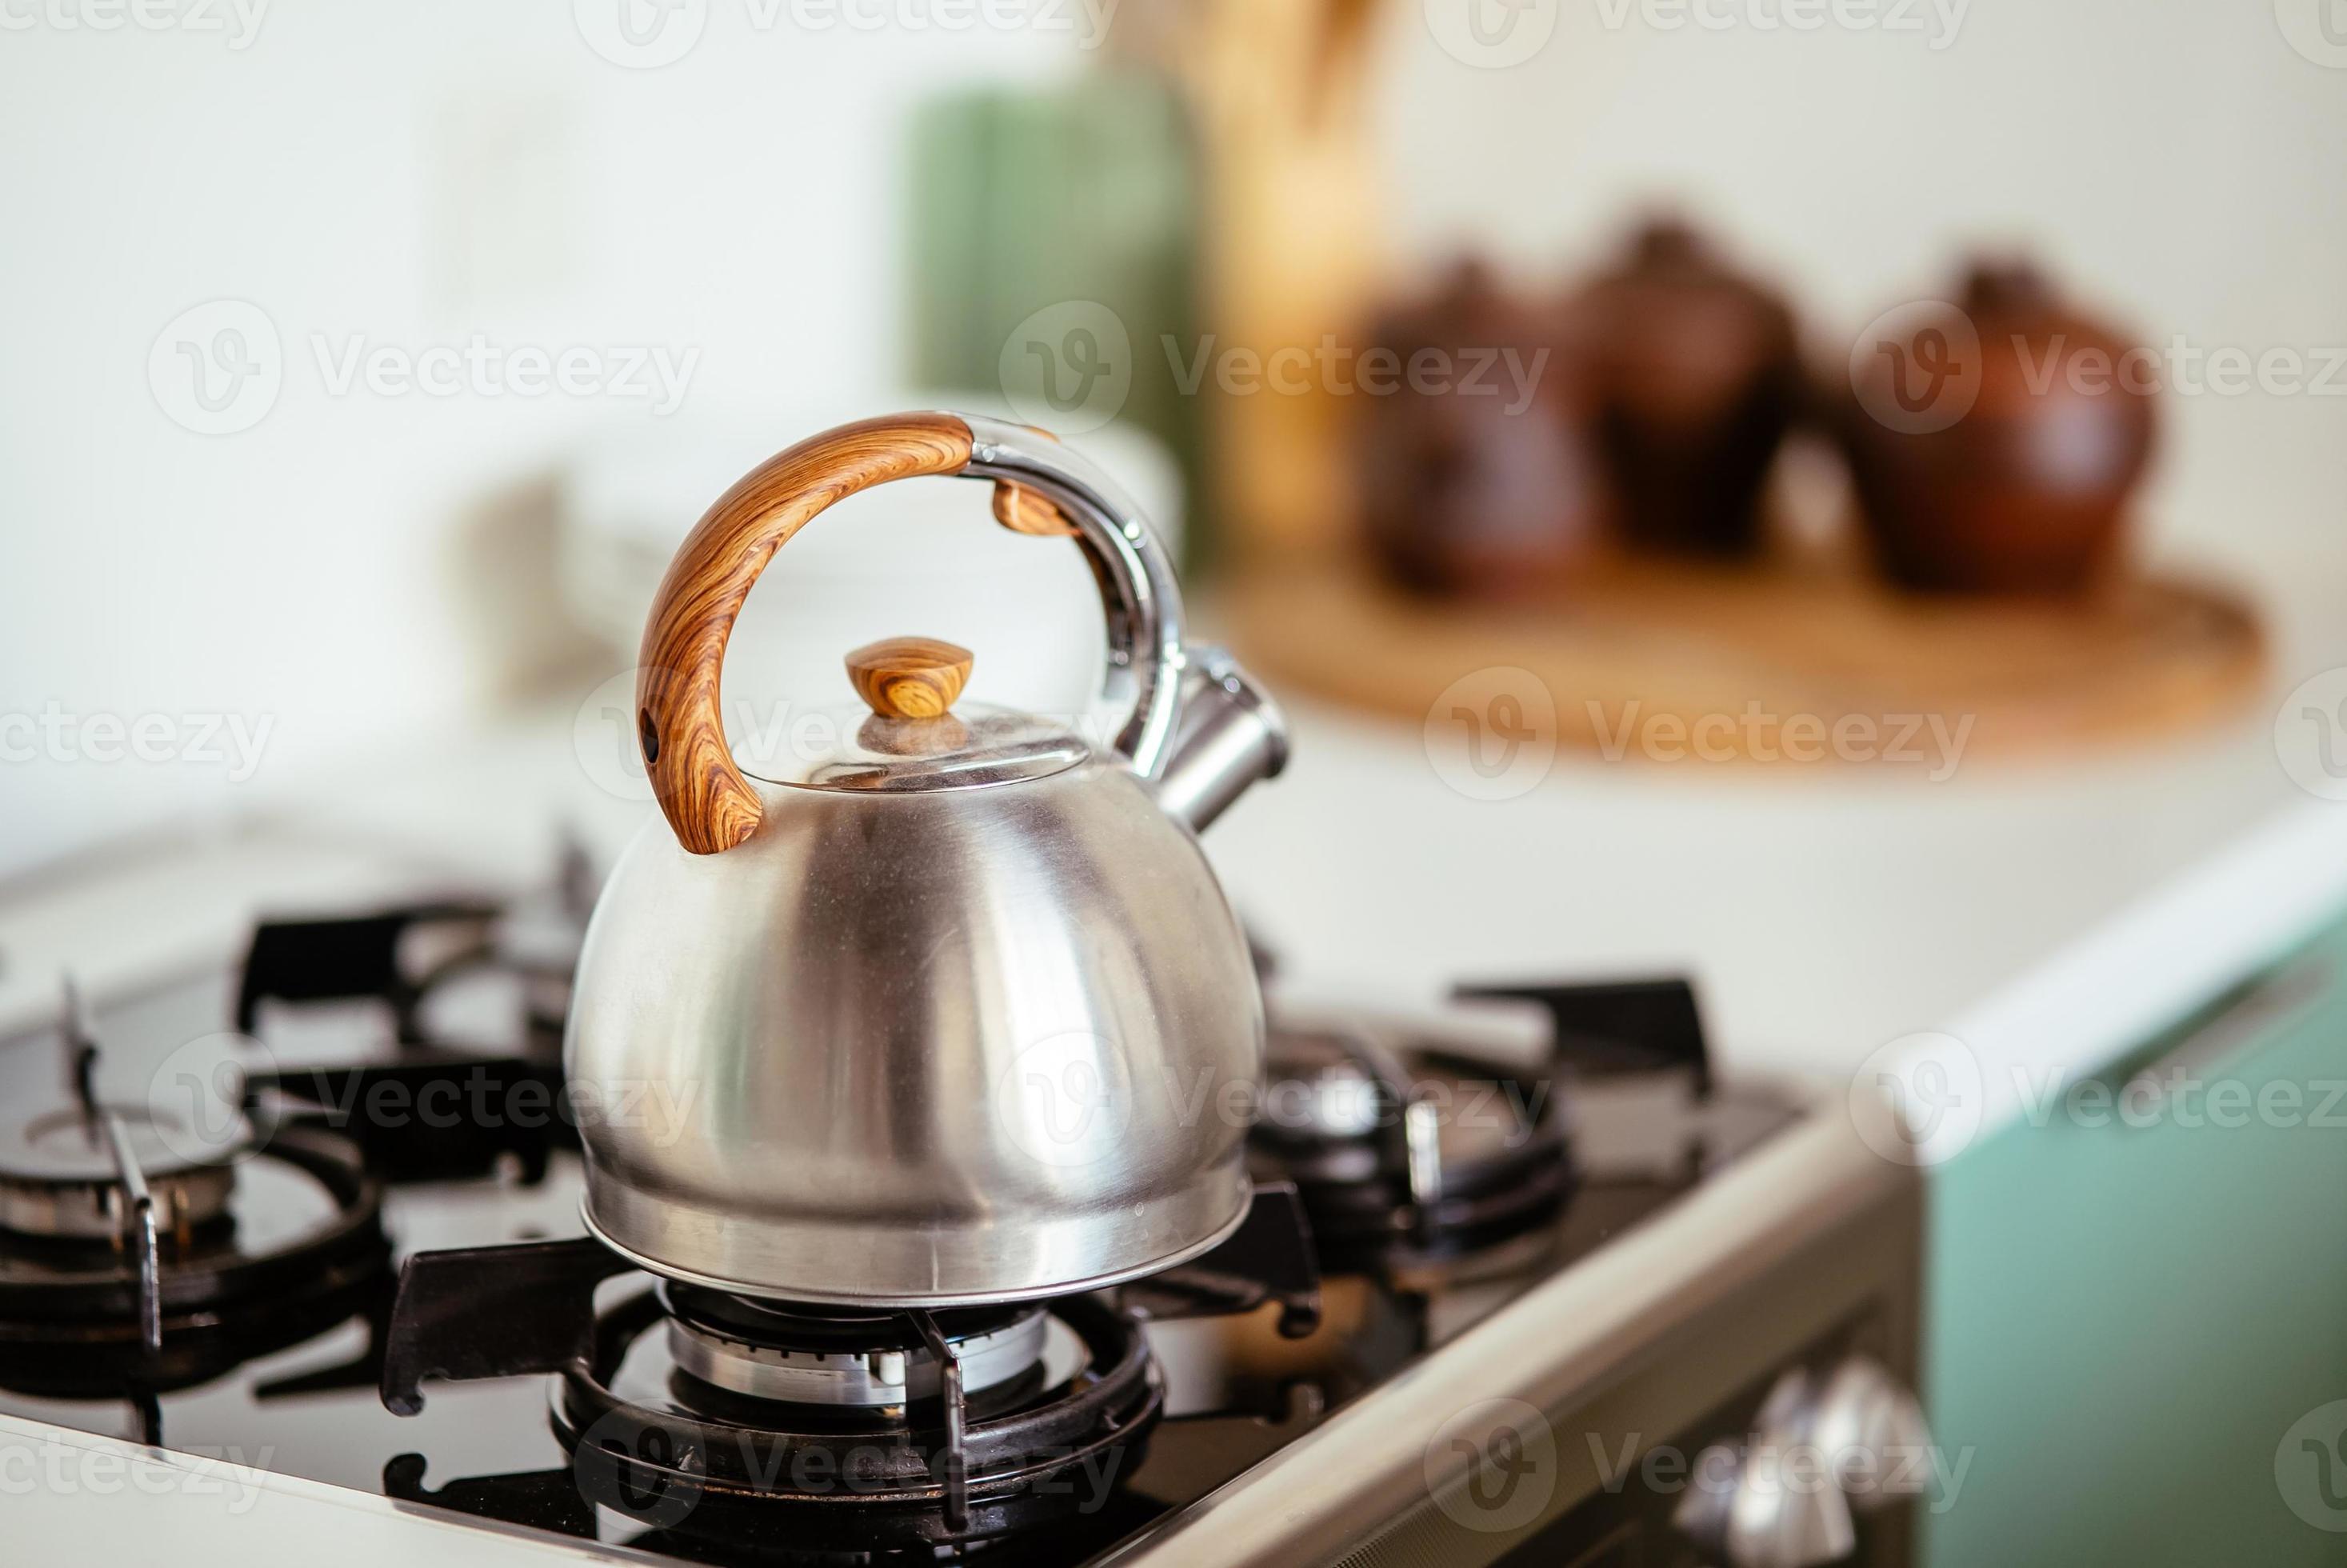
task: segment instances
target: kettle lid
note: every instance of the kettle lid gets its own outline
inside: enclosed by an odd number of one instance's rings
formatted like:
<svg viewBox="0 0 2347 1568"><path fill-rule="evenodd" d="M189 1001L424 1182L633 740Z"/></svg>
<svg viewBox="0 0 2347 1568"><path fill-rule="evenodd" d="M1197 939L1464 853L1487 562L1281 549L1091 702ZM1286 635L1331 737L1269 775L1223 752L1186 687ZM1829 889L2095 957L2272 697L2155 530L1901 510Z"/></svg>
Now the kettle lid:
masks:
<svg viewBox="0 0 2347 1568"><path fill-rule="evenodd" d="M846 655L846 671L866 707L835 715L816 731L820 743L792 747L779 766L750 770L769 783L844 793L923 793L994 784L1048 776L1081 764L1092 755L1091 747L1075 730L1044 717L978 704L954 708L974 663L971 651L948 642L924 637L898 637L866 644Z"/></svg>

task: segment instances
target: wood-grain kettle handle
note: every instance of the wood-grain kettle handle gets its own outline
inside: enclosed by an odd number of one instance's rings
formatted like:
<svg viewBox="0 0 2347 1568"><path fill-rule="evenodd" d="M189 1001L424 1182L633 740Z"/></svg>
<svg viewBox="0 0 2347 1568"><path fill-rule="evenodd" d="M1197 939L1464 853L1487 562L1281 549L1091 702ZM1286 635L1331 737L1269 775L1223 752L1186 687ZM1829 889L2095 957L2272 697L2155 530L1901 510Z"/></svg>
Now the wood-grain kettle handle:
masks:
<svg viewBox="0 0 2347 1568"><path fill-rule="evenodd" d="M636 704L638 740L657 800L682 847L694 854L721 854L752 836L763 817L762 798L733 760L723 733L721 672L729 636L749 592L776 551L812 518L840 499L890 479L960 474L996 484L995 516L1022 532L1071 531L1090 554L1106 601L1111 647L1107 694L1132 706L1117 743L1139 773L1153 778L1163 765L1176 716L1182 664L1180 603L1170 569L1151 531L1095 473L1040 433L990 419L944 413L910 413L860 421L811 437L762 463L712 505L680 547L655 595L641 644Z"/></svg>

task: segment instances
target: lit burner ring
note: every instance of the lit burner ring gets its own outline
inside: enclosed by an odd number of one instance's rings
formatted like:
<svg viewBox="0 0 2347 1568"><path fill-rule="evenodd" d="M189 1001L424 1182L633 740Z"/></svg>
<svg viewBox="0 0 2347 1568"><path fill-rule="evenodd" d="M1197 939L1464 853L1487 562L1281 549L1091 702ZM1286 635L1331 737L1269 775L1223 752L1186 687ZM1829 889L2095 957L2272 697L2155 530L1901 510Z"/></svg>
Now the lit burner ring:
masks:
<svg viewBox="0 0 2347 1568"><path fill-rule="evenodd" d="M0 1131L0 1230L59 1240L109 1241L121 1235L126 1220L124 1187L101 1124L77 1105L62 1106ZM159 1229L181 1235L226 1213L235 1184L235 1159L251 1144L251 1127L239 1115L223 1113L220 1127L204 1130L162 1120L147 1109L107 1104L100 1110L118 1118L151 1194Z"/></svg>
<svg viewBox="0 0 2347 1568"><path fill-rule="evenodd" d="M683 1286L671 1286L667 1331L671 1356L682 1369L719 1389L757 1399L827 1406L883 1407L938 1397L938 1365L907 1321L897 1315L848 1313L832 1317L779 1310ZM1036 1305L1007 1313L989 1311L940 1319L945 1337L958 1353L966 1395L1009 1383L1040 1363L1049 1337L1049 1313Z"/></svg>

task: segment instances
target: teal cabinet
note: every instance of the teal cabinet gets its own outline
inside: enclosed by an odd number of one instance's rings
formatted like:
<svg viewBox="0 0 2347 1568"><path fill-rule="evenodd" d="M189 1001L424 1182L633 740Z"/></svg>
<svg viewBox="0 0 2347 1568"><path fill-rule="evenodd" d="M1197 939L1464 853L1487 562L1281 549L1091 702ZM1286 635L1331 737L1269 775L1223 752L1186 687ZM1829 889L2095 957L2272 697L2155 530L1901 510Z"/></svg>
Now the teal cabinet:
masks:
<svg viewBox="0 0 2347 1568"><path fill-rule="evenodd" d="M2062 1564L2268 1568L2347 1562L2347 1537L2310 1525L2284 1494L2347 1526L2347 1443L2333 1426L2318 1435L2335 1453L2306 1452L2302 1416L2347 1394L2347 924L2341 924L2068 1096L2041 1119L2025 1115L1935 1170L1930 1194L1924 1378L1938 1441L1970 1465L1952 1506L1919 1517L1922 1561L1933 1568ZM2132 1125L2105 1096L2137 1075L2174 1085L2154 1115L2143 1087L2132 1091ZM2277 1454L2289 1436L2291 1475L2277 1480Z"/></svg>

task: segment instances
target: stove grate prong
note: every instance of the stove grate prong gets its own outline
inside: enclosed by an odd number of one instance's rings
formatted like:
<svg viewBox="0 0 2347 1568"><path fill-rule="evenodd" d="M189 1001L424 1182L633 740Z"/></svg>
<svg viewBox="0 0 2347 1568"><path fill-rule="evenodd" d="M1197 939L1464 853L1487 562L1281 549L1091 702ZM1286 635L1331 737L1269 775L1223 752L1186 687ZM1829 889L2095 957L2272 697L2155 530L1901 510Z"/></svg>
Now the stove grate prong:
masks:
<svg viewBox="0 0 2347 1568"><path fill-rule="evenodd" d="M159 1238L153 1195L130 1145L128 1133L119 1115L109 1111L99 1112L100 1122L120 1184L118 1204L123 1245L135 1251L138 1302L141 1342L149 1353L159 1353L162 1347Z"/></svg>
<svg viewBox="0 0 2347 1568"><path fill-rule="evenodd" d="M967 1479L966 1414L962 1368L957 1348L946 1338L931 1313L916 1307L905 1315L938 1366L938 1398L942 1407L944 1444L940 1457L945 1522L948 1530L958 1534L969 1528Z"/></svg>

